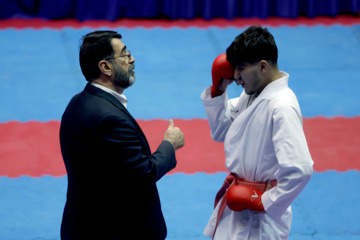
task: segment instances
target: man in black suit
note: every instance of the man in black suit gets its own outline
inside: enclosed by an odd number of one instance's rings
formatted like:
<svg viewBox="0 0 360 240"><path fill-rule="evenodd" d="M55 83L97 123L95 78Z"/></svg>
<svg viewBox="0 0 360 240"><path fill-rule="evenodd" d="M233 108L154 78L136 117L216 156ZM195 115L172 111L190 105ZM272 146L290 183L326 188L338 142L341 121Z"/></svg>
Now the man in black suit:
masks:
<svg viewBox="0 0 360 240"><path fill-rule="evenodd" d="M126 108L127 101L122 92L135 82L134 64L135 60L121 40L121 35L113 31L95 31L84 36L80 50L80 63L81 69L88 83L83 91L72 98L67 107L62 117L60 131L60 139L61 149L68 176L67 200L65 205L61 227L61 238L65 240L97 239L101 240L112 239L125 239L164 240L167 234L166 226L162 212L156 183L159 179L176 166L175 151L184 145L183 135L179 128L175 127L173 121L169 119L169 125L164 134L163 140L155 152L151 153L147 140L138 124Z"/></svg>

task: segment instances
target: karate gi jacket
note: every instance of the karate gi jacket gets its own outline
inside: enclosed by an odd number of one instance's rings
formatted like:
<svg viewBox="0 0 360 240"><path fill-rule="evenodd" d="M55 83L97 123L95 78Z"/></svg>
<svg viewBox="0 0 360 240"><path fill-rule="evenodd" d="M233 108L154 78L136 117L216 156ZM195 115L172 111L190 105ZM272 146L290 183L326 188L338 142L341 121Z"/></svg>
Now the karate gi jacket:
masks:
<svg viewBox="0 0 360 240"><path fill-rule="evenodd" d="M125 107L112 95L88 83L84 90L72 98L62 117L60 132L60 139L61 149L68 176L68 184L67 197L61 225L61 238L65 240L92 239L100 240L140 239L163 240L168 235L162 211L156 182L176 165L175 150L170 142L164 141L160 144L156 152L152 154L145 136L140 127Z"/></svg>
<svg viewBox="0 0 360 240"><path fill-rule="evenodd" d="M291 204L310 180L313 170L313 163L302 127L302 116L296 96L288 86L289 74L282 72L281 78L268 84L250 106L247 107L250 96L243 91L239 98L228 100L226 92L220 96L211 99L210 88L205 89L201 96L206 112L211 131L211 136L215 141L224 142L224 148L226 157L225 162L227 168L230 172L243 179L251 181L262 182L275 179L278 181L278 185L262 195L262 201L265 211L261 212L246 210L239 212L233 211L226 207L216 231L214 240L267 239L271 240L287 239L289 234L292 219ZM213 236L219 204L217 205L203 233L209 237Z"/></svg>

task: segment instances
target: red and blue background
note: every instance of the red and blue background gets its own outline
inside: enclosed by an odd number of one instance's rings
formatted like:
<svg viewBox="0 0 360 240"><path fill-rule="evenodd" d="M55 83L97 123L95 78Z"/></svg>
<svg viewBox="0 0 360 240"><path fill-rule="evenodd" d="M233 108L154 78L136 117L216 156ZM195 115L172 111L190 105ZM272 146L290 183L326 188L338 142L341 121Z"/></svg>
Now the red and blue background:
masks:
<svg viewBox="0 0 360 240"><path fill-rule="evenodd" d="M211 67L213 59L225 50L234 38L250 25L259 24L268 27L275 37L279 50L279 67L290 74L289 84L298 97L304 119L304 129L314 162L314 174L311 181L293 204L293 223L289 239L301 240L316 239L360 239L360 208L358 188L360 181L360 66L360 18L354 15L334 15L322 9L316 18L314 8L303 16L257 16L250 18L239 15L205 15L201 18L192 18L190 10L174 13L169 6L163 13L168 18L152 19L147 15L141 19L130 16L113 21L100 16L86 19L85 9L80 15L78 8L71 17L64 9L69 9L66 1L58 1L60 11L34 11L24 10L24 4L34 3L30 0L14 1L7 0L1 3L9 9L7 15L0 11L0 123L0 240L42 239L60 239L59 232L61 217L66 195L67 178L60 151L58 135L61 116L70 98L84 88L86 82L81 73L78 62L79 39L85 34L96 29L113 29L122 34L124 42L135 58L136 83L124 92L129 100L128 109L138 121L146 135L154 152L159 143L171 117L185 135L185 146L177 152L178 166L157 183L168 228L168 239L207 239L202 232L212 211L214 196L227 174L224 164L223 144L214 142L210 136L210 131L200 96L203 89L211 84ZM229 97L237 97L243 89L232 84L228 90ZM41 16L41 12L49 14L65 14L60 21L55 17ZM151 14L158 13L153 6Z"/></svg>

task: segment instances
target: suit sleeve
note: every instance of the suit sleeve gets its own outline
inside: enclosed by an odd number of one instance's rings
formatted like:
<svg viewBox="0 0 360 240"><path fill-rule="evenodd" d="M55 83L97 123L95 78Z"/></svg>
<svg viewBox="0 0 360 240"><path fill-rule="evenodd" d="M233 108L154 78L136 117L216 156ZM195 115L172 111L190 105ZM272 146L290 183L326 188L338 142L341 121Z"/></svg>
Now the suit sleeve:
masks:
<svg viewBox="0 0 360 240"><path fill-rule="evenodd" d="M99 123L97 129L99 136L99 142L100 148L105 150L103 159L108 159L109 168L113 167L112 171L118 171L119 176L131 176L132 181L142 184L153 184L168 172L173 169L176 165L175 151L170 142L164 141L162 142L153 154L149 153L149 149L147 145L142 132L134 125L133 120L124 116L106 115L108 116L103 117Z"/></svg>

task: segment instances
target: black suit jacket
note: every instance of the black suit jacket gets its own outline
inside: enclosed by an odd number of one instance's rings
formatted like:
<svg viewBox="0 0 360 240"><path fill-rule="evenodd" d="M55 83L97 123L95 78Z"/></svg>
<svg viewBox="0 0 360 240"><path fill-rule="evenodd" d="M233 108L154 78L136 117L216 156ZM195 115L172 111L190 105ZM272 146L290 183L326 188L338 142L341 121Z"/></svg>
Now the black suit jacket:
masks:
<svg viewBox="0 0 360 240"><path fill-rule="evenodd" d="M84 90L72 98L62 117L60 131L60 139L61 149L68 176L68 183L67 198L64 210L61 228L62 239L158 239L165 239L167 233L156 184L159 179L176 166L175 152L173 146L167 141L162 142L155 153L151 154L147 140L138 124L124 106L112 95L88 83Z"/></svg>

